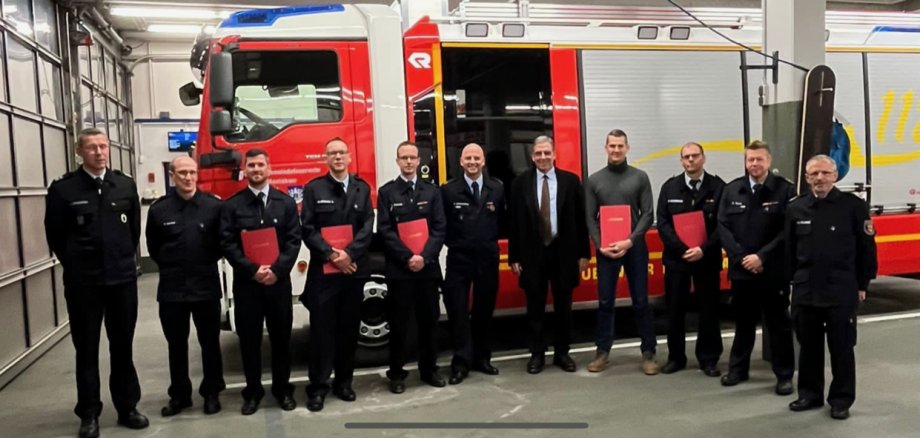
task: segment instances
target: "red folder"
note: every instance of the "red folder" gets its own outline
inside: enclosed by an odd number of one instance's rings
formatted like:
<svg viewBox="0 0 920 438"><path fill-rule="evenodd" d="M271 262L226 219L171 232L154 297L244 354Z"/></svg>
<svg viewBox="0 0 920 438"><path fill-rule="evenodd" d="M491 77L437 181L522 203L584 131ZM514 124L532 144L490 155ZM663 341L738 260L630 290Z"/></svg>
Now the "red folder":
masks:
<svg viewBox="0 0 920 438"><path fill-rule="evenodd" d="M275 227L268 227L250 231L243 230L241 233L241 240L244 253L249 260L260 266L273 264L279 256L279 249Z"/></svg>
<svg viewBox="0 0 920 438"><path fill-rule="evenodd" d="M353 232L352 225L347 224L345 225L331 226L321 228L321 236L331 247L342 250L353 241ZM333 274L342 272L331 262L326 262L323 266L323 274Z"/></svg>
<svg viewBox="0 0 920 438"><path fill-rule="evenodd" d="M631 210L629 205L609 205L600 207L600 224L601 246L608 247L613 243L627 239L631 233Z"/></svg>
<svg viewBox="0 0 920 438"><path fill-rule="evenodd" d="M411 221L398 223L398 234L403 244L415 255L421 255L429 237L429 233L427 219L424 218Z"/></svg>
<svg viewBox="0 0 920 438"><path fill-rule="evenodd" d="M698 210L690 212L674 215L672 219L677 234L681 241L689 247L692 248L700 246L706 241L706 229L703 212Z"/></svg>

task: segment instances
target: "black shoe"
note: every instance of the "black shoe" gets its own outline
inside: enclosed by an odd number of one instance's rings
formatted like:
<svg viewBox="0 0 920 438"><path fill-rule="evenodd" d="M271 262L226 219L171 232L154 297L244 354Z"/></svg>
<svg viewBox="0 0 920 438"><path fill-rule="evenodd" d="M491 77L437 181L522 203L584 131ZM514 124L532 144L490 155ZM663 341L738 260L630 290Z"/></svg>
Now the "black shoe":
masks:
<svg viewBox="0 0 920 438"><path fill-rule="evenodd" d="M215 414L221 411L221 405L217 394L205 396L204 407L204 414L209 415Z"/></svg>
<svg viewBox="0 0 920 438"><path fill-rule="evenodd" d="M701 367L701 370L706 376L711 377L718 377L722 374L721 373L717 366L713 364L714 365L706 365Z"/></svg>
<svg viewBox="0 0 920 438"><path fill-rule="evenodd" d="M527 364L527 372L530 374L537 374L541 372L545 366L545 354L533 354Z"/></svg>
<svg viewBox="0 0 920 438"><path fill-rule="evenodd" d="M793 385L791 379L782 379L778 380L775 386L775 394L783 396L789 395L793 393Z"/></svg>
<svg viewBox="0 0 920 438"><path fill-rule="evenodd" d="M135 430L147 428L149 424L147 417L139 413L136 409L133 409L125 415L119 415L117 422L117 424Z"/></svg>
<svg viewBox="0 0 920 438"><path fill-rule="evenodd" d="M436 371L428 373L420 378L424 382L434 387L445 387L447 383L441 375Z"/></svg>
<svg viewBox="0 0 920 438"><path fill-rule="evenodd" d="M397 394L402 394L405 390L405 384L404 380L400 379L390 380L388 384L390 392Z"/></svg>
<svg viewBox="0 0 920 438"><path fill-rule="evenodd" d="M246 416L254 414L259 408L260 400L249 399L251 400L245 400L241 408L241 414Z"/></svg>
<svg viewBox="0 0 920 438"><path fill-rule="evenodd" d="M454 370L449 377L448 384L454 385L462 383L464 379L468 376L468 372L461 370Z"/></svg>
<svg viewBox="0 0 920 438"><path fill-rule="evenodd" d="M186 401L182 401L175 399L170 399L167 405L161 409L161 415L164 417L168 417L176 415L180 413L184 409L192 406L192 402L190 400Z"/></svg>
<svg viewBox="0 0 920 438"><path fill-rule="evenodd" d="M348 385L344 385L340 386L333 386L332 393L341 400L348 402L352 402L356 400L356 394L352 387Z"/></svg>
<svg viewBox="0 0 920 438"><path fill-rule="evenodd" d="M472 366L472 370L483 373L489 375L499 375L499 370L491 364L489 360L485 360L476 363Z"/></svg>
<svg viewBox="0 0 920 438"><path fill-rule="evenodd" d="M81 424L79 430L79 438L95 438L99 437L99 426L97 417L90 417L81 419Z"/></svg>
<svg viewBox="0 0 920 438"><path fill-rule="evenodd" d="M558 355L554 355L553 364L557 366L563 370L567 372L575 372L577 367L573 359L567 354L562 354Z"/></svg>
<svg viewBox="0 0 920 438"><path fill-rule="evenodd" d="M296 402L290 393L283 396L277 399L280 407L285 411L290 411L296 409Z"/></svg>
<svg viewBox="0 0 920 438"><path fill-rule="evenodd" d="M797 412L803 411L811 409L818 408L822 407L824 403L820 400L815 400L803 398L799 398L789 404L790 410Z"/></svg>
<svg viewBox="0 0 920 438"><path fill-rule="evenodd" d="M849 408L842 408L832 407L831 409L830 416L834 419L841 420L846 420L849 416Z"/></svg>
<svg viewBox="0 0 920 438"><path fill-rule="evenodd" d="M661 372L665 374L672 374L681 370L686 367L686 363L679 363L675 361L668 361L664 367L662 368Z"/></svg>
<svg viewBox="0 0 920 438"><path fill-rule="evenodd" d="M721 382L722 386L734 386L744 381L748 380L749 376L747 375L743 375L733 372L729 371L728 373L721 378Z"/></svg>
<svg viewBox="0 0 920 438"><path fill-rule="evenodd" d="M324 401L325 395L316 394L316 395L308 395L306 407L309 411L314 412L321 411L324 406Z"/></svg>

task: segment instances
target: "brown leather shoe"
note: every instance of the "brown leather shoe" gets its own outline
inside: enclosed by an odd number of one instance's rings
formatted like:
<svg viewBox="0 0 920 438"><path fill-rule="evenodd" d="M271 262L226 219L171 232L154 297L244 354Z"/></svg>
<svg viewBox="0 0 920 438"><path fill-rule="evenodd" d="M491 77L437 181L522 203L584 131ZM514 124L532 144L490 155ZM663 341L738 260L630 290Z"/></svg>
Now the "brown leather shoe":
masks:
<svg viewBox="0 0 920 438"><path fill-rule="evenodd" d="M656 375L660 372L660 368L655 359L655 354L651 352L643 353L643 358L642 369L645 375Z"/></svg>
<svg viewBox="0 0 920 438"><path fill-rule="evenodd" d="M598 351L595 358L587 365L587 370L590 372L600 372L605 370L609 362L608 360L609 352L604 352Z"/></svg>

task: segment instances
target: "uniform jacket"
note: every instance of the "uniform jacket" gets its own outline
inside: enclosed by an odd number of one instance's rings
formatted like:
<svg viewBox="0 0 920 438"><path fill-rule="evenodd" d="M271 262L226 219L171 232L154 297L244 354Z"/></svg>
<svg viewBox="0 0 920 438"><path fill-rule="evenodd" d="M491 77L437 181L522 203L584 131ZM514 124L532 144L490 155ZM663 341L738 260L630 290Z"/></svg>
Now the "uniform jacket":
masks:
<svg viewBox="0 0 920 438"><path fill-rule="evenodd" d="M217 263L222 255L220 244L220 216L221 202L215 195L198 190L188 201L175 193L161 197L149 207L146 231L148 253L159 267L158 302L185 302L218 299L222 296Z"/></svg>
<svg viewBox="0 0 920 438"><path fill-rule="evenodd" d="M662 185L658 200L657 215L657 228L664 247L662 262L669 269L688 271L698 269L721 271L722 265L722 250L718 234L717 217L719 202L725 183L720 177L705 172L696 195L687 185L684 173L670 178ZM701 247L704 258L695 262L687 262L681 257L690 248L680 240L674 226L672 216L693 211L702 211L706 229L707 239Z"/></svg>
<svg viewBox="0 0 920 438"><path fill-rule="evenodd" d="M233 285L235 290L264 290L271 293L291 293L290 273L296 261L301 245L301 237L296 205L295 201L288 195L272 187L269 192L263 215L260 216L259 198L247 187L231 197L222 205L220 227L221 245L224 255L234 269ZM257 282L253 278L259 267L245 256L240 235L243 230L250 231L274 226L278 240L279 256L275 262L271 264L271 270L279 279L273 286L265 286Z"/></svg>
<svg viewBox="0 0 920 438"><path fill-rule="evenodd" d="M386 260L386 278L391 279L430 278L441 279L441 272L439 258L446 231L446 223L441 195L437 187L416 177L415 190L411 189L413 184L398 178L381 187L378 192L377 219L377 231L384 243ZM425 261L425 266L420 272L411 272L406 265L413 254L402 241L398 232L398 224L418 219L426 219L428 229L428 239L421 254Z"/></svg>
<svg viewBox="0 0 920 438"><path fill-rule="evenodd" d="M510 208L509 253L509 263L520 263L523 269L519 282L521 288L528 289L537 287L539 279L536 271L539 267L545 250L540 233L541 221L536 189L536 169L531 169L516 177L512 183ZM559 271L562 288L573 289L578 285L580 278L578 258L591 258L585 210L585 192L578 178L575 174L556 168L557 186L557 235L555 240L561 266Z"/></svg>
<svg viewBox="0 0 920 438"><path fill-rule="evenodd" d="M64 285L115 285L137 280L136 251L140 236L140 207L136 186L133 180L119 171L110 169L106 171L101 187L97 187L95 180L81 168L66 174L51 184L46 199L45 228L48 245L64 266Z"/></svg>
<svg viewBox="0 0 920 438"><path fill-rule="evenodd" d="M357 175L350 175L347 193L343 193L341 185L328 174L312 180L304 186L301 217L303 240L310 252L310 262L308 276L324 276L322 266L333 253L332 248L322 237L321 231L323 227L349 224L353 228L353 241L343 249L357 265L357 271L353 276L367 276L371 274L367 255L373 236L374 214L370 200L370 186Z"/></svg>
<svg viewBox="0 0 920 438"><path fill-rule="evenodd" d="M474 199L471 190L464 177L460 176L449 181L440 189L443 200L443 206L447 224L446 244L451 251L473 251L485 257L493 255L498 256L498 239L505 220L506 206L504 186L499 179L483 177L483 186L480 190L480 201L478 205Z"/></svg>
<svg viewBox="0 0 920 438"><path fill-rule="evenodd" d="M876 277L877 267L875 233L866 203L855 195L841 192L835 187L824 199L818 199L811 193L797 198L789 204L785 226L786 276L792 285L792 305L830 306L855 306L858 302L858 291L867 289L870 281Z"/></svg>
<svg viewBox="0 0 920 438"><path fill-rule="evenodd" d="M727 184L723 191L718 211L719 233L723 247L729 257L729 277L733 280L743 280L766 279L778 287L783 286L784 266L781 261L783 250L782 241L784 217L788 201L795 196L794 186L788 180L769 174L757 194L752 194L748 175L740 177ZM763 264L764 270L763 274L754 274L744 269L741 263L742 259L749 254L758 254Z"/></svg>

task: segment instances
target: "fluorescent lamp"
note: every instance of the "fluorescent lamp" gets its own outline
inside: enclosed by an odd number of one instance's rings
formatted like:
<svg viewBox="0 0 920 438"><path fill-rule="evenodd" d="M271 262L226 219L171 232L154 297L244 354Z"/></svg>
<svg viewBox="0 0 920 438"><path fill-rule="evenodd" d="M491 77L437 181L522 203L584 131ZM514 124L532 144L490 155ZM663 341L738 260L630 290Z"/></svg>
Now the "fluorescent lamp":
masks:
<svg viewBox="0 0 920 438"><path fill-rule="evenodd" d="M116 16L146 18L163 18L186 19L222 19L227 17L233 12L227 11L220 11L205 9L182 8L138 7L125 7L119 6L110 8L110 14Z"/></svg>
<svg viewBox="0 0 920 438"><path fill-rule="evenodd" d="M147 28L147 32L156 33L187 34L197 35L201 32L207 33L209 34L214 32L216 28L215 26L205 26L193 24L150 24Z"/></svg>

